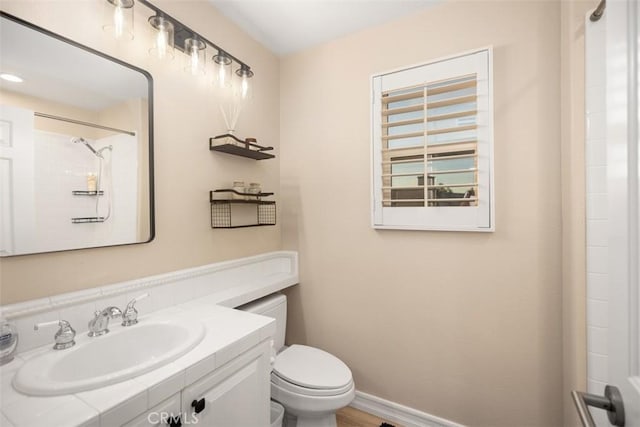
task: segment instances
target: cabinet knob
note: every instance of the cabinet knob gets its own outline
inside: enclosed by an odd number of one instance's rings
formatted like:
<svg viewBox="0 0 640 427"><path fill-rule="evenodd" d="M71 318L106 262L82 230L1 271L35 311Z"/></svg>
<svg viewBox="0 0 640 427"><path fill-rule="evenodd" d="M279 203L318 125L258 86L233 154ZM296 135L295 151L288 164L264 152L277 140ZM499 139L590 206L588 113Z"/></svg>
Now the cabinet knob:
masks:
<svg viewBox="0 0 640 427"><path fill-rule="evenodd" d="M199 400L193 400L191 404L191 406L195 409L195 413L197 414L201 412L205 409L205 399L203 398Z"/></svg>
<svg viewBox="0 0 640 427"><path fill-rule="evenodd" d="M181 427L182 425L180 416L173 416L169 418L168 423L169 427Z"/></svg>

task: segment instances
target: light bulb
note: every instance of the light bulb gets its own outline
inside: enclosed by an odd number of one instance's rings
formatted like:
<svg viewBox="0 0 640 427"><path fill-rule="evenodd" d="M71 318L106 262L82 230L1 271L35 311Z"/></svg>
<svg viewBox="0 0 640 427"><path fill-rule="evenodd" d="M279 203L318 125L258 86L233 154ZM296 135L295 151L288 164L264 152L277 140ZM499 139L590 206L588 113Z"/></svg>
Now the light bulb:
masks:
<svg viewBox="0 0 640 427"><path fill-rule="evenodd" d="M24 80L20 77L16 75L8 73L1 73L0 75L0 79L11 82L16 83L22 83Z"/></svg>
<svg viewBox="0 0 640 427"><path fill-rule="evenodd" d="M114 11L114 32L116 38L121 38L123 34L124 22L124 13L121 6L117 4Z"/></svg>
<svg viewBox="0 0 640 427"><path fill-rule="evenodd" d="M167 53L167 48L168 32L163 24L158 28L158 32L156 40L158 52L158 58L165 58Z"/></svg>
<svg viewBox="0 0 640 427"><path fill-rule="evenodd" d="M226 82L226 72L225 67L221 66L219 68L218 77L219 85L222 87L224 87Z"/></svg>
<svg viewBox="0 0 640 427"><path fill-rule="evenodd" d="M247 76L243 76L242 78L241 85L241 95L242 99L246 99L248 95L248 93L249 85Z"/></svg>
<svg viewBox="0 0 640 427"><path fill-rule="evenodd" d="M199 63L198 50L197 46L192 46L191 49L190 56L191 66L190 64L191 72L194 76L198 73Z"/></svg>

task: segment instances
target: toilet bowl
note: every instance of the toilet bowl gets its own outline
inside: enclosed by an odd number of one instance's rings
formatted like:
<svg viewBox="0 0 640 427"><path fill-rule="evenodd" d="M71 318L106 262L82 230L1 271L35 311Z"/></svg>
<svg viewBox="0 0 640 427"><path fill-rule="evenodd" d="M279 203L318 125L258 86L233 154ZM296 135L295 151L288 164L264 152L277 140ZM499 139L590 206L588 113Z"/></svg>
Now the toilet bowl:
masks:
<svg viewBox="0 0 640 427"><path fill-rule="evenodd" d="M285 409L285 427L336 427L336 410L349 405L355 396L355 387L350 369L341 360L329 353L313 347L298 344L284 348L284 339L286 320L286 296L279 294L274 294L239 308L243 310L271 317L276 318L276 334L274 338L274 348L280 350L274 358L271 376L271 398L281 404Z"/></svg>
<svg viewBox="0 0 640 427"><path fill-rule="evenodd" d="M297 427L336 427L335 413L339 409L348 405L355 398L355 388L351 372L345 364L333 355L316 348L300 345L294 345L287 348L276 357L271 376L271 397L282 404L287 412L297 418ZM291 416L288 423L291 424Z"/></svg>

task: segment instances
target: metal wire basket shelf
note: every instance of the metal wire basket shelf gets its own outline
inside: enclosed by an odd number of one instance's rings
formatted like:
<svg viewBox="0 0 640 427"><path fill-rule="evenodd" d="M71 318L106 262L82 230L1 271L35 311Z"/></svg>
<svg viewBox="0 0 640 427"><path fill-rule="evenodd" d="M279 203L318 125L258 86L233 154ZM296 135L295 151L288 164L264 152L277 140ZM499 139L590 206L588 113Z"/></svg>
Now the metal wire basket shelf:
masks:
<svg viewBox="0 0 640 427"><path fill-rule="evenodd" d="M211 228L240 228L262 226L271 226L276 225L276 202L262 198L271 196L275 193L244 193L238 192L232 189L220 189L218 190L210 191L211 219ZM255 206L255 221L250 223L238 223L233 221L235 211L239 209L251 209L250 206ZM229 193L243 198L215 198L215 193Z"/></svg>

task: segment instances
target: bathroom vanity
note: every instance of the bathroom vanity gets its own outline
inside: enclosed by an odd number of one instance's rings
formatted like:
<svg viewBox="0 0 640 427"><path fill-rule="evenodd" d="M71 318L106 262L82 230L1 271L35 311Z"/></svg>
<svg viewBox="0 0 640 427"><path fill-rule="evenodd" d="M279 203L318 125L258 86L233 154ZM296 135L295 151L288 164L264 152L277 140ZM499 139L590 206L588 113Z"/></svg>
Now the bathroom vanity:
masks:
<svg viewBox="0 0 640 427"><path fill-rule="evenodd" d="M16 359L0 368L1 384L1 426L51 425L60 426L174 426L196 424L207 426L268 426L270 415L270 363L275 325L273 319L233 309L237 306L298 283L297 254L293 252L276 252L263 255L190 269L100 288L2 307L2 313L16 324L21 341ZM127 300L143 291L150 295L138 303L139 323L125 328L119 319L111 319L110 333L97 337L87 337L86 325L92 314L90 307L124 306ZM148 339L143 347L174 348L173 344L162 347L163 340L190 334L194 337L189 350L148 369L141 366L157 356L150 354L136 360L136 342ZM62 350L52 350L55 328L33 332L33 324L52 319L69 321L77 331L76 346ZM124 377L117 377L117 382L96 387L92 381L109 381L109 375L128 369L133 369ZM28 371L38 371L31 388L22 381L20 371L23 367ZM189 329L173 335L162 325ZM56 380L72 388L56 387ZM54 356L56 363L44 363Z"/></svg>

